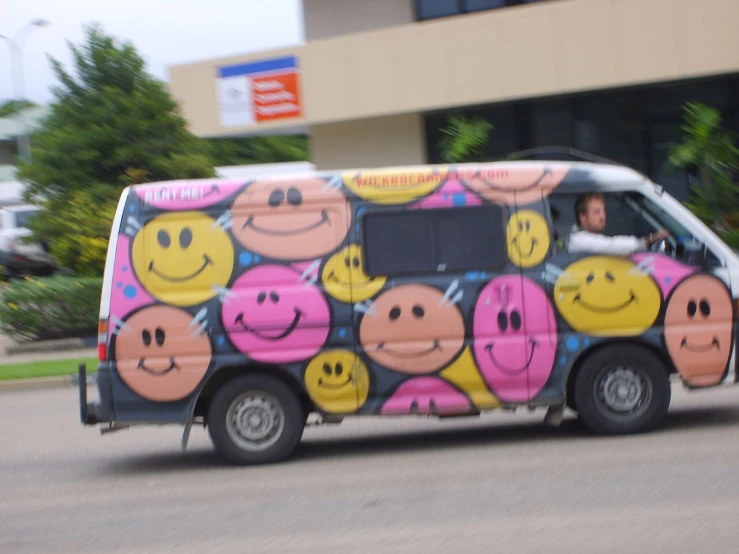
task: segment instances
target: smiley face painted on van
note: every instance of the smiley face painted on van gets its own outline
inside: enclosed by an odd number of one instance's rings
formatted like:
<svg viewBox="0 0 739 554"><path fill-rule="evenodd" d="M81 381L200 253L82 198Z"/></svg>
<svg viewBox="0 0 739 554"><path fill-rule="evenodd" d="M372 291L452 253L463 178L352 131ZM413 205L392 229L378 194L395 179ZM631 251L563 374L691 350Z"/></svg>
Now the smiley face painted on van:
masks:
<svg viewBox="0 0 739 554"><path fill-rule="evenodd" d="M510 218L506 230L509 259L515 264L521 267L528 268L538 265L546 258L550 245L550 238L548 225L543 216L532 210L521 210L514 213Z"/></svg>
<svg viewBox="0 0 739 554"><path fill-rule="evenodd" d="M691 389L739 382L737 355L739 256L678 201L637 172L619 165L549 159L391 168L351 168L300 175L261 176L247 182L210 178L138 185L125 189L115 215L101 293L97 382L100 400L87 402L84 370L80 374L80 417L85 424L108 424L112 429L150 423L183 425L185 443L192 424L203 422L218 453L231 464L259 464L284 460L298 447L305 426L363 416L467 417L499 408L547 410L546 421L556 426L569 407L591 432L605 434L642 432L657 427L669 408L672 378L680 378ZM664 244L635 240L592 240L602 251L578 251L570 239L578 221L582 193L601 195L609 211L601 234L632 234L638 239L664 225L669 235Z"/></svg>
<svg viewBox="0 0 739 554"><path fill-rule="evenodd" d="M486 200L491 202L505 205L522 207L542 199L550 194L564 178L568 170L567 166L544 165L538 163L529 165L521 165L508 167L504 165L493 168L460 169L457 173L463 184Z"/></svg>
<svg viewBox="0 0 739 554"><path fill-rule="evenodd" d="M665 343L675 366L686 381L692 385L705 386L718 384L724 376L728 366L733 344L733 319L734 307L729 290L723 282L713 276L699 274L687 278L676 286L675 290L668 300L665 316Z"/></svg>
<svg viewBox="0 0 739 554"><path fill-rule="evenodd" d="M276 265L262 265L247 271L234 283L222 306L222 322L232 343L251 359L262 362L285 363L306 360L318 352L326 340L331 326L330 311L327 301L318 287L304 280L299 272L287 267Z"/></svg>
<svg viewBox="0 0 739 554"><path fill-rule="evenodd" d="M587 334L602 336L613 335L617 336L640 335L652 326L658 317L662 301L661 291L654 279L629 259L609 256L591 256L570 264L558 278L554 287L555 302L560 313L574 330Z"/></svg>
<svg viewBox="0 0 739 554"><path fill-rule="evenodd" d="M402 285L381 294L373 303L362 319L359 330L359 338L368 356L381 365L398 372L412 374L431 373L447 365L460 351L464 342L465 327L462 315L451 297L436 288L424 285Z"/></svg>
<svg viewBox="0 0 739 554"><path fill-rule="evenodd" d="M306 260L325 255L339 246L346 236L351 218L345 196L340 190L321 179L304 179L299 181L259 181L249 185L235 200L232 210L232 231L237 241L252 252L279 260Z"/></svg>
<svg viewBox="0 0 739 554"><path fill-rule="evenodd" d="M194 318L185 311L168 306L154 305L140 310L123 322L116 334L115 356L117 371L121 378L134 392L149 400L161 402L170 402L184 398L193 392L204 376L212 360L212 347L207 335L201 331L198 325L193 325Z"/></svg>
<svg viewBox="0 0 739 554"><path fill-rule="evenodd" d="M381 276L371 277L364 272L362 262L361 247L355 244L351 244L331 257L326 263L322 271L322 283L328 293L339 301L347 303L352 302L362 302L374 296L384 285L386 278Z"/></svg>
<svg viewBox="0 0 739 554"><path fill-rule="evenodd" d="M304 379L310 397L325 411L331 413L351 413L360 408L366 401L369 391L369 375L367 367L363 360L357 355L347 350L328 350L319 354L311 360L306 369Z"/></svg>
<svg viewBox="0 0 739 554"><path fill-rule="evenodd" d="M215 295L214 287L224 287L231 276L234 265L234 248L226 230L220 227L214 219L200 212L172 212L155 217L136 235L132 247L132 261L137 276L148 293L158 300L176 306L190 306L207 301Z"/></svg>

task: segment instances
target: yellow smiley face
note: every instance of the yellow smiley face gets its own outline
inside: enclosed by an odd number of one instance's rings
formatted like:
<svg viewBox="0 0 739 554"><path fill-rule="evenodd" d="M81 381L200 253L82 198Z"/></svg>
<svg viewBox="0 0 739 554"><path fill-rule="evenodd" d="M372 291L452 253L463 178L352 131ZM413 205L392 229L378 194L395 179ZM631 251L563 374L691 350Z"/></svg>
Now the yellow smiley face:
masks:
<svg viewBox="0 0 739 554"><path fill-rule="evenodd" d="M527 268L535 266L541 263L547 255L550 245L550 236L547 223L543 216L532 210L520 210L511 216L508 223L506 233L509 259L517 266Z"/></svg>
<svg viewBox="0 0 739 554"><path fill-rule="evenodd" d="M313 358L307 366L304 379L308 393L317 406L327 413L349 413L357 411L366 401L369 391L369 374L366 365L360 357L348 350L329 350L322 353Z"/></svg>
<svg viewBox="0 0 739 554"><path fill-rule="evenodd" d="M374 296L382 287L386 281L386 277L369 277L363 270L360 245L351 244L330 258L324 266L321 277L324 288L331 296L342 302L362 302Z"/></svg>
<svg viewBox="0 0 739 554"><path fill-rule="evenodd" d="M376 170L347 173L341 177L347 188L361 198L380 204L404 204L424 197L436 189L447 178L447 170L443 168L436 168L432 170L410 168L406 171L390 172L383 170Z"/></svg>
<svg viewBox="0 0 739 554"><path fill-rule="evenodd" d="M560 313L575 331L598 336L632 336L641 334L653 325L659 314L662 298L658 285L651 276L643 272L629 259L609 256L595 256L584 258L573 263L558 277L554 287L554 300Z"/></svg>
<svg viewBox="0 0 739 554"><path fill-rule="evenodd" d="M156 299L175 306L191 306L208 300L215 295L214 286L224 287L230 278L234 263L234 253L233 246L225 230L215 224L215 220L200 212L178 212L161 215L148 222L134 239L132 249L132 262L136 273L144 288Z"/></svg>

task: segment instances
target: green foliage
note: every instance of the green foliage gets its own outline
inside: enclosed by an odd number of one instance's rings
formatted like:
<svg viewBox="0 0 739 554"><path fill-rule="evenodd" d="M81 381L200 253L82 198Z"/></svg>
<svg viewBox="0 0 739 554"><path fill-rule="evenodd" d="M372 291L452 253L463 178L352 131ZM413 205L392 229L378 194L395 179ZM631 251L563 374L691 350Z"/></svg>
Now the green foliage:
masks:
<svg viewBox="0 0 739 554"><path fill-rule="evenodd" d="M19 178L27 183L26 201L42 205L45 211L30 225L36 237L50 239L53 254L59 257L59 263L77 272L99 275L103 270L104 252L116 203L124 186L135 182L216 176L205 142L190 133L177 105L163 83L146 73L144 61L130 43L119 44L97 26L86 27L86 40L82 46L69 45L72 52L76 74L68 72L58 60L50 59L60 86L54 89L55 100L50 114L32 137L31 162L19 165Z"/></svg>
<svg viewBox="0 0 739 554"><path fill-rule="evenodd" d="M38 106L35 103L27 100L20 101L14 100L10 100L0 104L0 118L8 118L13 116L20 111L24 109L32 108Z"/></svg>
<svg viewBox="0 0 739 554"><path fill-rule="evenodd" d="M439 144L442 160L446 163L458 163L484 161L483 147L487 144L489 133L493 130L494 126L478 115L468 119L462 116L453 115L448 118L447 126L441 129L443 137Z"/></svg>
<svg viewBox="0 0 739 554"><path fill-rule="evenodd" d="M217 166L275 163L299 161L307 161L309 157L307 136L266 136L262 137L211 139L205 141L213 164Z"/></svg>
<svg viewBox="0 0 739 554"><path fill-rule="evenodd" d="M40 203L42 210L32 218L31 225L37 235L44 237L54 237L49 241L51 253L61 267L73 269L75 274L81 276L97 277L101 275L105 264L108 243L111 227L118 201L118 195L112 193L110 187L100 186L82 190L73 190L62 199L51 198ZM47 214L62 214L51 217Z"/></svg>
<svg viewBox="0 0 739 554"><path fill-rule="evenodd" d="M680 128L686 133L682 141L671 150L667 165L671 168L696 169L700 178L700 184L691 188L691 200L686 205L728 244L734 248L739 248L739 196L737 189L739 173L739 153L736 136L722 127L720 114L718 110L700 103L689 103L684 107L684 123Z"/></svg>
<svg viewBox="0 0 739 554"><path fill-rule="evenodd" d="M0 333L18 341L43 340L74 337L92 336L97 333L97 324L102 285L102 278L80 278L55 276L48 278L16 280L2 291L3 300L0 304Z"/></svg>

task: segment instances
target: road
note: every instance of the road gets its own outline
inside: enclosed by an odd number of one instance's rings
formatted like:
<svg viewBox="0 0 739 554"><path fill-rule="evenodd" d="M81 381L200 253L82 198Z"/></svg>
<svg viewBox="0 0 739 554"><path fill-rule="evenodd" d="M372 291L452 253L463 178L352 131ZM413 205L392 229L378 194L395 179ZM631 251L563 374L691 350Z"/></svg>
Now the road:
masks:
<svg viewBox="0 0 739 554"><path fill-rule="evenodd" d="M566 419L559 430L542 426L543 412L493 415L471 420L376 419L345 421L341 426L307 429L296 459L279 465L250 468L225 467L213 453L206 432L195 428L187 452L179 450L180 428L170 427L130 429L101 437L97 430L79 425L75 389L0 394L0 552L192 553L376 553L537 552L558 553L737 552L739 541L739 389L704 391L688 395L676 384L667 423L660 431L640 436L605 438L588 436L574 419Z"/></svg>

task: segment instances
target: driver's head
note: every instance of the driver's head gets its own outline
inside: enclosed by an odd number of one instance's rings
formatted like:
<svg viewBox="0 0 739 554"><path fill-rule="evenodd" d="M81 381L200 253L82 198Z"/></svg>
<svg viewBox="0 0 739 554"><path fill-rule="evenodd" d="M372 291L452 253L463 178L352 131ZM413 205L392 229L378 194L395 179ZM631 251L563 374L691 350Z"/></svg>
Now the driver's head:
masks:
<svg viewBox="0 0 739 554"><path fill-rule="evenodd" d="M578 197L575 204L575 215L580 227L586 231L596 233L602 232L605 227L606 221L606 213L604 197L601 193L585 193Z"/></svg>

